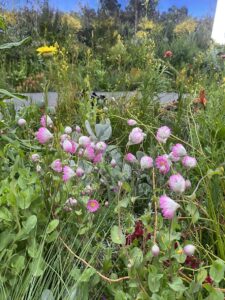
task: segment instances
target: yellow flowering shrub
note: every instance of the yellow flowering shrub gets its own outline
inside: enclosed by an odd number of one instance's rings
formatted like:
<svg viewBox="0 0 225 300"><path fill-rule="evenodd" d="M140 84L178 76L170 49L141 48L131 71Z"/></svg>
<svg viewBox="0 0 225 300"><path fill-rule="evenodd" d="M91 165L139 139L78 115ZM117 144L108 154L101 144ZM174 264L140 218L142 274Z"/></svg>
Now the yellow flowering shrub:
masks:
<svg viewBox="0 0 225 300"><path fill-rule="evenodd" d="M46 45L42 46L36 49L36 50L38 53L38 55L45 56L52 56L56 54L58 50L57 46L56 45L54 46L49 46Z"/></svg>
<svg viewBox="0 0 225 300"><path fill-rule="evenodd" d="M189 34L195 31L195 30L197 26L197 22L194 20L190 18L182 22L177 25L176 26L174 30L174 33L179 34L177 35L187 33Z"/></svg>

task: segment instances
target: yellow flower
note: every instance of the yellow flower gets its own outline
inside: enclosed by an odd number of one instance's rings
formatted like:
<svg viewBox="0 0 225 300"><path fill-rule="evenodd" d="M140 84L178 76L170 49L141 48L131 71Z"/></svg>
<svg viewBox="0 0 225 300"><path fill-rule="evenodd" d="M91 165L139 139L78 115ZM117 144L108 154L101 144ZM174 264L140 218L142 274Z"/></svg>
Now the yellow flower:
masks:
<svg viewBox="0 0 225 300"><path fill-rule="evenodd" d="M58 50L56 46L43 46L36 49L36 50L38 53L38 55L49 56L51 56L57 53Z"/></svg>
<svg viewBox="0 0 225 300"><path fill-rule="evenodd" d="M180 249L175 252L178 254L183 254L183 249Z"/></svg>

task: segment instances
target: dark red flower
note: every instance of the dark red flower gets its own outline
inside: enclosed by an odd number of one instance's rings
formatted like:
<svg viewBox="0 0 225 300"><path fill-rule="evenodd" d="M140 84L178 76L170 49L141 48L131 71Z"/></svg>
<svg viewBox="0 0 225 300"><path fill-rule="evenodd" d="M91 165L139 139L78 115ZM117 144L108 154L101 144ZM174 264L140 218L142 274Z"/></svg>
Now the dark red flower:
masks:
<svg viewBox="0 0 225 300"><path fill-rule="evenodd" d="M169 58L173 56L173 52L169 50L168 50L164 52L164 56L165 58Z"/></svg>
<svg viewBox="0 0 225 300"><path fill-rule="evenodd" d="M193 269L195 269L199 268L200 262L201 262L197 257L193 256L187 256L186 260L185 261L185 265Z"/></svg>
<svg viewBox="0 0 225 300"><path fill-rule="evenodd" d="M128 234L126 237L126 245L128 245L132 244L132 242L136 239L143 238L145 235L146 230L145 229L143 224L141 220L139 220L135 222L135 228L133 233L132 234ZM145 239L146 240L150 239L152 234L148 233Z"/></svg>
<svg viewBox="0 0 225 300"><path fill-rule="evenodd" d="M212 284L213 282L212 278L208 275L207 275L206 279L205 277L204 283L207 283Z"/></svg>

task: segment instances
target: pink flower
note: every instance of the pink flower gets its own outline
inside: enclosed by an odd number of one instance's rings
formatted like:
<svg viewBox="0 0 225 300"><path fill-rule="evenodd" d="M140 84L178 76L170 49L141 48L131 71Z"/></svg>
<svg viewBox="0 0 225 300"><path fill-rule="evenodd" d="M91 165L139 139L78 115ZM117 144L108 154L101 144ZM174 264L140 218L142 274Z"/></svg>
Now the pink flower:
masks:
<svg viewBox="0 0 225 300"><path fill-rule="evenodd" d="M160 207L162 211L163 217L166 219L173 219L176 211L180 206L180 205L170 198L168 196L164 195L160 197L159 201Z"/></svg>
<svg viewBox="0 0 225 300"><path fill-rule="evenodd" d="M40 123L42 127L51 127L53 126L53 122L51 118L47 115L43 115L40 120Z"/></svg>
<svg viewBox="0 0 225 300"><path fill-rule="evenodd" d="M81 136L79 139L79 145L86 148L89 144L90 146L91 141L89 137L85 136Z"/></svg>
<svg viewBox="0 0 225 300"><path fill-rule="evenodd" d="M52 133L46 128L45 127L41 127L41 129L40 127L36 135L37 140L38 138L39 143L44 144L50 141L53 137Z"/></svg>
<svg viewBox="0 0 225 300"><path fill-rule="evenodd" d="M168 50L164 52L164 58L169 58L173 56L173 52L169 50Z"/></svg>
<svg viewBox="0 0 225 300"><path fill-rule="evenodd" d="M93 147L89 146L87 146L84 152L84 157L91 161L95 158L95 151Z"/></svg>
<svg viewBox="0 0 225 300"><path fill-rule="evenodd" d="M74 154L76 151L78 147L78 144L73 141L69 140L65 140L62 145L64 151L68 153Z"/></svg>
<svg viewBox="0 0 225 300"><path fill-rule="evenodd" d="M93 160L93 163L96 164L102 161L103 155L102 153L98 153L97 156L96 154Z"/></svg>
<svg viewBox="0 0 225 300"><path fill-rule="evenodd" d="M186 156L187 153L186 150L183 145L178 143L179 144L174 145L172 148L172 153L174 157L182 157Z"/></svg>
<svg viewBox="0 0 225 300"><path fill-rule="evenodd" d="M40 155L36 153L37 154L32 154L31 156L31 160L34 162L39 162L40 158Z"/></svg>
<svg viewBox="0 0 225 300"><path fill-rule="evenodd" d="M60 136L60 140L62 144L65 140L69 140L70 138L71 137L67 134L63 134Z"/></svg>
<svg viewBox="0 0 225 300"><path fill-rule="evenodd" d="M62 165L62 164L60 159L56 159L56 160L52 162L51 167L54 171L59 173L62 172L62 168L63 170Z"/></svg>
<svg viewBox="0 0 225 300"><path fill-rule="evenodd" d="M106 148L107 148L107 144L104 142L98 142L95 146L95 150L98 152L102 153L105 152Z"/></svg>
<svg viewBox="0 0 225 300"><path fill-rule="evenodd" d="M75 172L68 166L65 166L63 169L63 181L66 182L71 179L71 178L75 176Z"/></svg>
<svg viewBox="0 0 225 300"><path fill-rule="evenodd" d="M135 156L131 153L127 153L125 156L124 160L125 158L125 162L126 161L130 163L135 163L137 160Z"/></svg>
<svg viewBox="0 0 225 300"><path fill-rule="evenodd" d="M78 177L82 177L83 176L85 172L84 171L81 167L78 167L76 170L76 174Z"/></svg>
<svg viewBox="0 0 225 300"><path fill-rule="evenodd" d="M70 206L75 206L77 204L77 200L75 198L71 197L67 199L65 203L65 205Z"/></svg>
<svg viewBox="0 0 225 300"><path fill-rule="evenodd" d="M194 245L188 244L190 245L186 245L183 250L184 250L184 252L187 256L191 256L194 255L195 249L196 249Z"/></svg>
<svg viewBox="0 0 225 300"><path fill-rule="evenodd" d="M81 129L77 124L75 129L77 133L80 133L81 131Z"/></svg>
<svg viewBox="0 0 225 300"><path fill-rule="evenodd" d="M154 244L151 249L151 251L154 257L157 257L159 255L160 251L160 250L157 244Z"/></svg>
<svg viewBox="0 0 225 300"><path fill-rule="evenodd" d="M142 170L147 169L149 169L153 167L153 159L149 156L143 156L140 161L141 168Z"/></svg>
<svg viewBox="0 0 225 300"><path fill-rule="evenodd" d="M172 162L178 162L180 159L181 158L177 156L173 156L175 155L171 152L168 157Z"/></svg>
<svg viewBox="0 0 225 300"><path fill-rule="evenodd" d="M166 174L170 171L171 161L169 160L167 155L161 155L163 156L158 156L155 161L156 165L156 166L159 170L160 173L165 175Z"/></svg>
<svg viewBox="0 0 225 300"><path fill-rule="evenodd" d="M189 180L185 180L185 190L191 188L191 181Z"/></svg>
<svg viewBox="0 0 225 300"><path fill-rule="evenodd" d="M112 159L110 163L113 168L115 168L117 164L117 163L115 159Z"/></svg>
<svg viewBox="0 0 225 300"><path fill-rule="evenodd" d="M27 122L26 121L25 119L21 118L20 118L17 123L20 127L21 127L25 126Z"/></svg>
<svg viewBox="0 0 225 300"><path fill-rule="evenodd" d="M134 126L138 123L134 120L132 119L128 119L130 120L127 120L127 124L130 126Z"/></svg>
<svg viewBox="0 0 225 300"><path fill-rule="evenodd" d="M84 153L84 149L80 148L78 151L78 156L81 157L82 157Z"/></svg>
<svg viewBox="0 0 225 300"><path fill-rule="evenodd" d="M94 199L90 199L87 204L87 206L86 206L88 211L91 212L96 212L99 208L100 206L98 201Z"/></svg>
<svg viewBox="0 0 225 300"><path fill-rule="evenodd" d="M66 126L64 130L64 133L67 134L71 134L72 132L72 128L70 126Z"/></svg>
<svg viewBox="0 0 225 300"><path fill-rule="evenodd" d="M170 128L166 126L163 126L159 128L157 132L156 137L157 141L161 143L166 143L167 140L171 134L171 132Z"/></svg>
<svg viewBox="0 0 225 300"><path fill-rule="evenodd" d="M182 175L181 176L178 172L178 174L172 175L170 176L169 181L169 185L171 190L177 193L183 193L185 190L185 180Z"/></svg>
<svg viewBox="0 0 225 300"><path fill-rule="evenodd" d="M186 168L191 169L189 168L193 168L197 165L197 161L196 158L188 156L185 156L182 161L183 166Z"/></svg>
<svg viewBox="0 0 225 300"><path fill-rule="evenodd" d="M139 144L143 141L145 136L146 136L140 128L136 127L130 132L129 136L129 140L128 144L131 145Z"/></svg>

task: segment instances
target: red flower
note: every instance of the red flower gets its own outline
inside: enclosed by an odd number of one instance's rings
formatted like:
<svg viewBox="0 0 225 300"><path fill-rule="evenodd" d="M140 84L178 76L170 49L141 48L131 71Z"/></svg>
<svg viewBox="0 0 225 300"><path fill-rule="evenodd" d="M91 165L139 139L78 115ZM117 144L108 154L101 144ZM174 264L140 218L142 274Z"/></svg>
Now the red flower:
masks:
<svg viewBox="0 0 225 300"><path fill-rule="evenodd" d="M126 237L126 245L131 245L134 240L139 238L143 238L144 236L145 231L144 226L141 220L139 220L135 222L135 229L133 233L132 234L128 234ZM146 241L147 240L151 238L151 234L149 232L146 237Z"/></svg>
<svg viewBox="0 0 225 300"><path fill-rule="evenodd" d="M199 268L200 262L200 261L197 257L193 256L187 256L186 260L185 261L185 265L186 265L191 268L194 269L195 269Z"/></svg>
<svg viewBox="0 0 225 300"><path fill-rule="evenodd" d="M165 58L169 58L173 56L173 52L169 50L168 50L164 52L164 56Z"/></svg>
<svg viewBox="0 0 225 300"><path fill-rule="evenodd" d="M213 282L212 278L208 275L207 275L206 279L205 277L204 283L207 283L212 284Z"/></svg>

